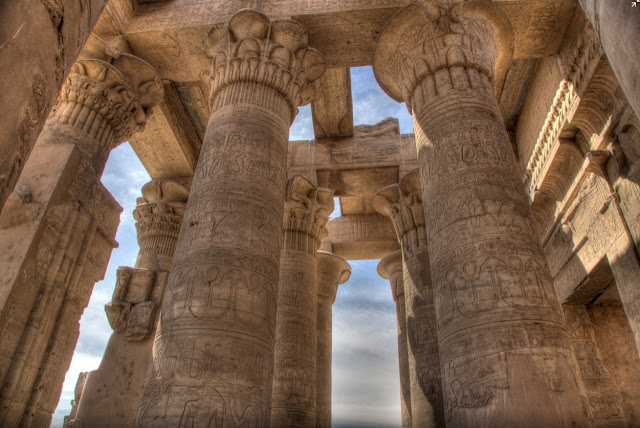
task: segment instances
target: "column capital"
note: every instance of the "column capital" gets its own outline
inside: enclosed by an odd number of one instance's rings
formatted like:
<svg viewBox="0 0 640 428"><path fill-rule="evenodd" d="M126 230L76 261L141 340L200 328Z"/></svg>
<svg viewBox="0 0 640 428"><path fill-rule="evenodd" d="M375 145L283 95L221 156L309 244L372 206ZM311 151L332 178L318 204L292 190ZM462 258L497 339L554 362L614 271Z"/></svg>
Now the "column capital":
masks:
<svg viewBox="0 0 640 428"><path fill-rule="evenodd" d="M142 268L166 270L168 271L180 231L188 197L191 179L154 179L142 186L142 197L137 198L137 205L133 212L133 216L136 221L136 227L140 249L136 267ZM166 257L165 263L160 263L159 257Z"/></svg>
<svg viewBox="0 0 640 428"><path fill-rule="evenodd" d="M298 106L307 104L315 98L316 82L325 70L324 58L318 51L308 46L308 37L306 29L296 21L287 19L271 21L267 16L255 10L243 9L234 14L228 25L221 24L213 27L208 33L204 42L205 53L211 60L210 74L211 88L209 100L211 104L223 88L236 82L254 82L274 88L286 99L291 111L291 121L296 116Z"/></svg>
<svg viewBox="0 0 640 428"><path fill-rule="evenodd" d="M345 283L349 278L351 274L351 267L348 262L341 257L329 252L323 251L317 251L317 257L318 261L317 268L317 273L318 295L331 298L331 301L334 302L336 297L338 285Z"/></svg>
<svg viewBox="0 0 640 428"><path fill-rule="evenodd" d="M109 150L118 144L125 141L134 133L143 130L151 107L160 103L164 96L164 89L160 76L147 62L133 55L120 52L110 47L99 37L91 35L78 59L72 66L70 72L63 85L55 106L50 115L50 120L59 123L66 123L88 134Z"/></svg>
<svg viewBox="0 0 640 428"><path fill-rule="evenodd" d="M390 280L392 296L395 301L404 294L404 290L402 278L403 271L402 260L402 250L397 250L387 254L386 256L382 258L377 266L377 272L382 278ZM400 281L393 280L399 275L400 277Z"/></svg>
<svg viewBox="0 0 640 428"><path fill-rule="evenodd" d="M379 191L373 200L373 205L377 212L390 218L395 228L398 239L406 250L426 249L427 243L422 192L418 168L410 172L401 179L399 183L388 186Z"/></svg>
<svg viewBox="0 0 640 428"><path fill-rule="evenodd" d="M489 0L475 0L467 2L439 2L431 0L422 4L412 3L399 11L388 21L379 36L373 58L373 67L376 78L382 89L396 101L406 102L410 112L413 110L416 87L427 81L427 91L437 94L450 89L459 89L485 86L479 75L484 75L490 83L507 71L513 52L513 31L510 21L501 9Z"/></svg>
<svg viewBox="0 0 640 428"><path fill-rule="evenodd" d="M304 233L311 236L315 242L316 250L319 245L321 240L327 235L326 226L329 216L334 209L333 193L331 190L317 187L307 179L300 175L295 175L288 183L286 192L283 225L284 231L294 231Z"/></svg>

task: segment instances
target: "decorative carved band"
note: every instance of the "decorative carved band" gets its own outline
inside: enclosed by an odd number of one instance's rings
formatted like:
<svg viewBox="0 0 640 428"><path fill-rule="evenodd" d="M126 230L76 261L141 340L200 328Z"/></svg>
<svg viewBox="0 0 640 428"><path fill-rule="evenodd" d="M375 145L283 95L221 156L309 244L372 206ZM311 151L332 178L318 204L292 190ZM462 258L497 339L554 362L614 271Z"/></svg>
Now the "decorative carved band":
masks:
<svg viewBox="0 0 640 428"><path fill-rule="evenodd" d="M190 180L169 180L157 179L145 184L142 189L142 197L137 199L138 204L132 215L137 221L136 226L140 248L140 254L151 251L172 257L174 253L183 218L189 192Z"/></svg>
<svg viewBox="0 0 640 428"><path fill-rule="evenodd" d="M395 228L398 239L406 250L411 252L420 249L427 249L427 242L422 193L419 172L416 168L409 173L398 183L385 187L374 197L373 202L374 207L379 213L390 217Z"/></svg>
<svg viewBox="0 0 640 428"><path fill-rule="evenodd" d="M567 62L565 75L556 93L542 129L534 147L523 178L532 200L539 185L539 180L553 151L555 146L558 142L558 138L570 114L575 111L574 104L580 101L580 96L584 91L603 53L599 43L597 34L587 24L573 46L572 53Z"/></svg>
<svg viewBox="0 0 640 428"><path fill-rule="evenodd" d="M133 133L143 130L149 109L162 101L164 94L163 86L159 75L149 64L137 57L114 50L93 34L89 39L78 61L73 65L58 97L57 103L52 111L49 119L61 123L69 124L86 133L99 142L100 146L110 150L113 145L126 141Z"/></svg>
<svg viewBox="0 0 640 428"><path fill-rule="evenodd" d="M506 71L511 60L513 48L513 33L509 19L504 14L493 2L477 0L463 3L447 4L427 2L423 5L412 3L396 13L386 25L379 36L373 60L374 73L379 84L386 93L397 101L405 101L410 112L417 106L413 98L417 88L425 83L433 89L422 91L438 93L451 89L485 86L478 73L492 82Z"/></svg>
<svg viewBox="0 0 640 428"><path fill-rule="evenodd" d="M305 250L314 255L322 239L327 236L326 225L328 218L334 207L333 194L331 190L316 187L308 180L299 174L288 181L283 224L283 228L285 232L285 248Z"/></svg>
<svg viewBox="0 0 640 428"><path fill-rule="evenodd" d="M287 101L291 110L291 121L296 116L297 106L307 104L315 97L315 82L323 73L325 69L324 59L318 51L308 46L308 35L303 26L294 20L282 20L270 21L268 17L254 10L241 10L232 17L228 25L217 25L210 30L205 41L205 52L212 61L210 70L211 84L210 101L211 105L222 89L232 84L240 82L255 82L276 89Z"/></svg>

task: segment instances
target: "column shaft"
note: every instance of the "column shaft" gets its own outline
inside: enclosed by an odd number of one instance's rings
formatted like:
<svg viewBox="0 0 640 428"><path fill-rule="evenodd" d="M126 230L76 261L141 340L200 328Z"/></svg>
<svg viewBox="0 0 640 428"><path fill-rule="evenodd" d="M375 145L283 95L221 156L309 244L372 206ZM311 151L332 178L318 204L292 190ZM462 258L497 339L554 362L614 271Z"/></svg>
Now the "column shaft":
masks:
<svg viewBox="0 0 640 428"><path fill-rule="evenodd" d="M323 62L316 76L305 67L318 65L308 54L305 30L295 21L271 21L263 15L253 10L242 10L233 16L228 26L216 26L209 32L207 53L211 58L211 114L193 181L181 233L177 245L154 345L154 360L146 381L137 421L138 426L210 426L269 426L274 355L274 340L285 190L288 131L306 82L319 77L324 69Z"/></svg>

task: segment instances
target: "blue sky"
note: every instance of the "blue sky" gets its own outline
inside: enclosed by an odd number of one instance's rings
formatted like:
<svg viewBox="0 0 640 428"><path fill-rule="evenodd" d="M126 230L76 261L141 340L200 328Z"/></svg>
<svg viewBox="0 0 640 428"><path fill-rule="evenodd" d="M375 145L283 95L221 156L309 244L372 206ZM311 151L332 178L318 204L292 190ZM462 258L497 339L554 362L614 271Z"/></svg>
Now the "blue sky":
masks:
<svg viewBox="0 0 640 428"><path fill-rule="evenodd" d="M348 282L340 286L333 310L333 372L332 409L334 427L400 427L400 409L395 304L392 299L388 281L377 276L376 261L351 261L352 275ZM141 188L150 178L127 142L112 151L101 180L124 209L116 238L120 245L113 253L104 280L96 284L89 304L81 320L81 332L70 369L65 379L62 396L54 417L52 427L61 427L64 415L69 413L75 385L79 372L93 370L99 365L108 339L112 331L104 314L104 305L111 300L118 266L133 266L138 252L134 219L132 213ZM413 122L404 105L397 103L384 94L377 85L370 67L351 68L354 124L374 124L387 117L398 117L402 133L412 133ZM290 131L290 140L314 139L310 106L302 107Z"/></svg>

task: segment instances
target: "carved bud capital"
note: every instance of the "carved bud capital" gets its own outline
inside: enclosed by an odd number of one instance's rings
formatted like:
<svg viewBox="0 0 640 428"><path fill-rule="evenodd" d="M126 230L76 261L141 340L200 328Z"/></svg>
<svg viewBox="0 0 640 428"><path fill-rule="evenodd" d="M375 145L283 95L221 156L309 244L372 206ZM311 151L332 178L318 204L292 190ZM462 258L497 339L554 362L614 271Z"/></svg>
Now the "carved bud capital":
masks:
<svg viewBox="0 0 640 428"><path fill-rule="evenodd" d="M141 255L147 252L155 254L162 254L172 259L177 240L181 227L191 183L191 179L154 179L142 187L142 197L137 199L137 206L133 212L133 216L137 221L136 226Z"/></svg>
<svg viewBox="0 0 640 428"><path fill-rule="evenodd" d="M135 56L120 52L110 47L102 40L95 35L91 35L77 61L73 65L59 95L50 117L60 123L68 123L88 134L110 149L115 145L125 141L134 133L143 130L150 108L160 103L164 96L164 89L160 76L147 62Z"/></svg>
<svg viewBox="0 0 640 428"><path fill-rule="evenodd" d="M381 277L390 281L392 296L395 301L404 294L404 287L402 275L403 275L402 260L402 250L397 250L387 254L386 256L382 258L377 266L377 272Z"/></svg>
<svg viewBox="0 0 640 428"><path fill-rule="evenodd" d="M204 51L211 60L210 76L211 80L210 102L212 102L223 88L237 82L254 82L274 88L286 99L291 109L293 119L297 112L297 106L307 104L315 98L316 82L325 70L324 58L318 51L308 46L308 36L304 27L295 20L271 20L260 12L248 8L237 12L231 19L228 25L217 25L209 31L204 41Z"/></svg>
<svg viewBox="0 0 640 428"><path fill-rule="evenodd" d="M426 237L425 220L421 185L418 171L416 168L406 175L399 183L388 186L379 191L373 200L373 205L378 213L390 217L399 240L405 249L410 251L427 248Z"/></svg>
<svg viewBox="0 0 640 428"><path fill-rule="evenodd" d="M396 101L406 102L411 112L415 89L426 80L432 85L435 93L440 93L445 87L464 88L480 83L469 70L475 70L492 82L506 71L511 60L513 48L513 31L509 20L501 9L490 0L473 0L468 2L442 3L427 1L424 5L412 3L399 11L389 20L379 35L373 59L374 74L382 89Z"/></svg>
<svg viewBox="0 0 640 428"><path fill-rule="evenodd" d="M338 285L345 283L349 279L351 272L351 267L347 261L340 257L332 253L324 251L317 251L317 273L318 295L330 298L333 304L336 297Z"/></svg>
<svg viewBox="0 0 640 428"><path fill-rule="evenodd" d="M313 239L315 247L310 249L314 254L321 241L327 235L326 226L329 216L334 209L333 192L330 190L322 188L317 188L308 180L301 175L297 175L288 181L285 203L285 208L283 226L283 230L298 232L308 235ZM285 242L285 245L291 248L291 243Z"/></svg>

